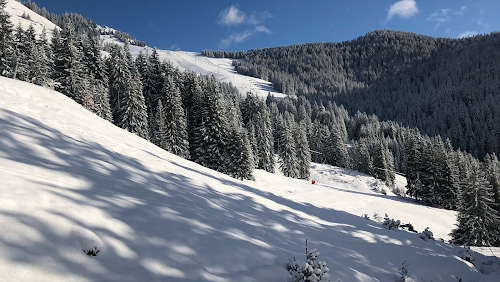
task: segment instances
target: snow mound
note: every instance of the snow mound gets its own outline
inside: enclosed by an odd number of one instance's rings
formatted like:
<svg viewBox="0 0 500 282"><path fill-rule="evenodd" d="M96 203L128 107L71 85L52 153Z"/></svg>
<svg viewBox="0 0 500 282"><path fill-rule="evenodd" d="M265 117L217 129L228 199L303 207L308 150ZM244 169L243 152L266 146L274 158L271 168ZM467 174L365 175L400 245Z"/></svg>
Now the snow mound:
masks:
<svg viewBox="0 0 500 282"><path fill-rule="evenodd" d="M74 227L71 230L71 235L81 248L84 253L90 256L97 256L101 251L103 244L101 240L95 233L90 230L84 228Z"/></svg>

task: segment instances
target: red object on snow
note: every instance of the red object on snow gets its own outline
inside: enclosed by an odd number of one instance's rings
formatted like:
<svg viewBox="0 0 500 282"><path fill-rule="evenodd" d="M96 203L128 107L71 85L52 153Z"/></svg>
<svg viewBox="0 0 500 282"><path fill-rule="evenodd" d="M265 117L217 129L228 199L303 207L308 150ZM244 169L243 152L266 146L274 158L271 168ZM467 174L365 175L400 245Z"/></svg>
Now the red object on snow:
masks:
<svg viewBox="0 0 500 282"><path fill-rule="evenodd" d="M312 180L312 184L315 184L316 181L314 180Z"/></svg>

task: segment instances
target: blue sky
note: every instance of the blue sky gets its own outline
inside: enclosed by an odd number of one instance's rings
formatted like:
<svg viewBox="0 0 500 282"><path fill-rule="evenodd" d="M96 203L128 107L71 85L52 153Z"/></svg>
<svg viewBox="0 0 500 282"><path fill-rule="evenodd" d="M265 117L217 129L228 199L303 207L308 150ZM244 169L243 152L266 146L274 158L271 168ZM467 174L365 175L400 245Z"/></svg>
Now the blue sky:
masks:
<svg viewBox="0 0 500 282"><path fill-rule="evenodd" d="M144 0L36 0L37 5L55 13L74 12L90 18L102 25L106 25L127 33L151 46L155 46L161 49L180 49L188 51L199 51L203 49L222 50L242 50L314 42L336 42L354 39L376 29L389 29L407 31L437 37L455 38L465 36L500 31L500 0L482 0L478 1L464 0L350 0L296 0L211 1L199 0L160 1Z"/></svg>

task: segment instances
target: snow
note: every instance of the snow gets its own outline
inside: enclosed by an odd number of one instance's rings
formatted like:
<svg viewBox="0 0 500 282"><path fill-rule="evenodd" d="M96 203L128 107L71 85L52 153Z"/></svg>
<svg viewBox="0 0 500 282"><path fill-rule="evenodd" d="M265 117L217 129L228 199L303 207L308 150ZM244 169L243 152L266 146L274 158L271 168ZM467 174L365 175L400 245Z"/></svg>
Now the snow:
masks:
<svg viewBox="0 0 500 282"><path fill-rule="evenodd" d="M0 281L283 281L290 276L284 265L294 257L305 262L305 241L307 237L310 250L316 248L321 253L318 259L326 262L332 281L394 281L405 255L412 281L456 281L459 276L465 281L500 281L500 269L492 259L475 252L476 267L458 257L461 248L438 241L424 241L414 233L401 230L390 231L382 228L381 223L363 218L365 212L371 217L374 212L405 222L411 222L419 232L429 225L436 238L446 238L455 222L455 212L421 206L391 194L383 195L372 191L375 180L366 175L320 164L313 164L311 176L316 182L292 179L258 170L254 173L257 181L239 181L171 154L136 136L116 127L92 114L62 94L27 83L0 77L0 226L4 227L0 233ZM81 249L100 247L98 256L87 256Z"/></svg>
<svg viewBox="0 0 500 282"><path fill-rule="evenodd" d="M170 61L173 65L181 70L190 70L200 75L207 76L212 75L220 81L229 83L238 88L239 92L244 95L249 91L264 99L267 97L269 92L278 98L286 97L286 95L275 90L270 82L260 79L244 75L237 73L235 69L232 65L232 59L222 58L213 58L202 56L201 53L181 51L174 51L157 49L158 54L161 61L166 60ZM152 53L152 47L142 47L134 45L130 45L130 50L134 58L141 52L139 51ZM101 35L101 40L103 44L110 43L123 44L111 35Z"/></svg>
<svg viewBox="0 0 500 282"><path fill-rule="evenodd" d="M30 24L32 24L37 34L41 34L42 31L45 26L48 41L52 38L53 29L57 27L55 24L31 10L19 2L15 0L6 0L6 6L5 10L11 17L10 19L13 24L15 29L18 26L19 22L25 31L28 28ZM22 18L23 13L27 14L32 19L29 20Z"/></svg>

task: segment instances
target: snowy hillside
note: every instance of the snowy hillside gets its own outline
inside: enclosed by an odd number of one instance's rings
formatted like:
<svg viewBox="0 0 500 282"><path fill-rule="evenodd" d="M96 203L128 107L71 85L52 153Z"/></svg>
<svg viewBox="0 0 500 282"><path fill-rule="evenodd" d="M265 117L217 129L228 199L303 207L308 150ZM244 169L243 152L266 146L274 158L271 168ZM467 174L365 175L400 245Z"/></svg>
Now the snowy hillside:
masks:
<svg viewBox="0 0 500 282"><path fill-rule="evenodd" d="M372 193L373 179L363 175L315 164L311 175L319 182L314 184L256 170L256 181L239 181L165 152L152 144L97 117L63 95L31 84L0 77L0 227L0 281L284 281L289 276L284 265L293 257L303 260L305 238L309 243L309 248L317 248L320 253L319 259L326 261L332 281L395 281L399 267L406 256L412 281L458 281L500 281L500 272L484 275L499 266L482 264L490 259L476 253L476 266L458 258L459 247L436 241L424 241L413 233L401 230L392 231L382 228L379 222L364 219L361 215L377 213L412 223L419 231L428 225L437 237L445 237L455 223L455 213L416 205L391 195ZM96 256L87 256L84 251L100 250Z"/></svg>
<svg viewBox="0 0 500 282"><path fill-rule="evenodd" d="M276 97L285 97L285 95L276 91L270 82L260 79L244 75L237 73L232 65L232 59L220 58L211 58L203 56L199 53L195 52L158 50L159 57L161 61L166 60L172 62L174 66L182 70L189 70L205 76L213 75L220 81L230 83L237 87L241 94L245 94L248 92L252 92L265 99L269 92ZM152 47L142 47L131 45L130 48L132 54L135 58L140 51L152 53ZM101 39L103 43L112 43L123 44L111 35L102 35Z"/></svg>
<svg viewBox="0 0 500 282"><path fill-rule="evenodd" d="M13 24L15 29L20 23L23 29L27 29L31 23L32 24L37 34L41 34L44 27L46 30L48 40L51 40L53 30L56 26L55 24L43 17L34 12L19 2L15 0L6 0L7 4L5 10L11 17L10 19ZM31 19L22 18L23 14L27 15Z"/></svg>

